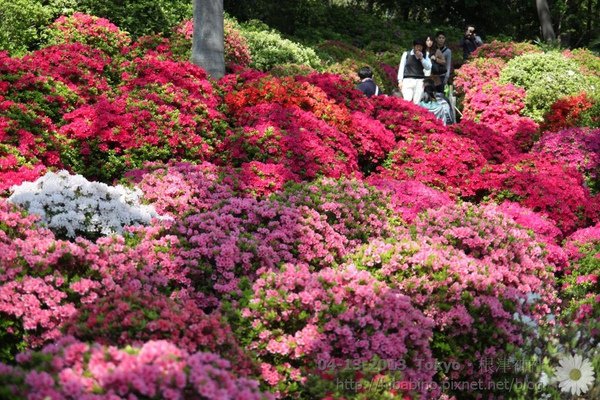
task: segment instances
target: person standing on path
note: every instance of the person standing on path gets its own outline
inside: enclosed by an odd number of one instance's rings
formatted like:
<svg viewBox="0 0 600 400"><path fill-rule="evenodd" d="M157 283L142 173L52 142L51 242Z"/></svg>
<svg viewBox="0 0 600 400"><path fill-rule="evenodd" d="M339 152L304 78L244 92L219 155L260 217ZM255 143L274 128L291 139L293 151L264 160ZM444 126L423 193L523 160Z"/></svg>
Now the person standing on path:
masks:
<svg viewBox="0 0 600 400"><path fill-rule="evenodd" d="M442 81L440 85L436 87L436 91L443 93L446 85L448 85L452 66L452 54L451 50L446 45L446 36L444 32L440 31L435 33L435 38L438 49L440 50L445 60L446 71L441 78Z"/></svg>
<svg viewBox="0 0 600 400"><path fill-rule="evenodd" d="M398 87L402 94L403 99L407 101L412 101L415 105L420 102L423 91L423 79L425 78L426 72L430 72L432 64L429 58L424 52L425 42L420 39L413 40L413 48L409 51L404 52L401 58L397 76L398 82Z"/></svg>
<svg viewBox="0 0 600 400"><path fill-rule="evenodd" d="M472 25L468 25L464 35L460 42L460 46L462 47L463 51L463 58L465 62L471 53L476 49L483 44L482 38L478 36L475 31L475 27Z"/></svg>

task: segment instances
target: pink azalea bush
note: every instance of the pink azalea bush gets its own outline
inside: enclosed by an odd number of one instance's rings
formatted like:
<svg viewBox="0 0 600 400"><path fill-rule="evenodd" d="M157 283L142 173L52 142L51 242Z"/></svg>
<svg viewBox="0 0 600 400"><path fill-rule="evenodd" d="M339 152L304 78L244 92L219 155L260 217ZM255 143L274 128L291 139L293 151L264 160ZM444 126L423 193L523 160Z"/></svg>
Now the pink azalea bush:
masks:
<svg viewBox="0 0 600 400"><path fill-rule="evenodd" d="M124 176L124 181L133 183L142 190L144 199L152 204L159 214L175 217L181 217L187 214L197 213L207 211L219 202L227 199L235 194L229 183L223 181L219 167L207 162L200 164L193 164L185 162L170 162L166 164L158 162L144 164L142 168L128 171Z"/></svg>
<svg viewBox="0 0 600 400"><path fill-rule="evenodd" d="M390 236L394 230L393 211L388 205L388 199L382 192L359 180L322 178L309 183L288 184L283 193L276 195L273 199L284 204L289 204L295 207L306 206L326 217L327 223L338 233L347 239L347 246L350 248L366 242L373 237Z"/></svg>
<svg viewBox="0 0 600 400"><path fill-rule="evenodd" d="M472 58L484 58L482 59L498 58L506 61L526 53L538 53L542 51L533 44L529 43L503 42L494 40L492 42L484 44L476 49L472 54Z"/></svg>
<svg viewBox="0 0 600 400"><path fill-rule="evenodd" d="M578 323L589 324L596 336L600 330L598 322L600 318L600 285L598 273L600 269L600 223L592 227L578 230L568 237L564 246L570 257L571 263L568 270L562 279L562 293L566 301L563 316L564 320L567 324L573 320Z"/></svg>
<svg viewBox="0 0 600 400"><path fill-rule="evenodd" d="M432 361L429 345L432 322L413 307L409 298L391 290L386 284L376 281L367 271L358 271L351 267L339 270L327 268L315 273L306 264L286 264L281 271L268 273L256 281L246 307L241 311L247 325L245 337L248 341L248 348L254 351L261 362L262 378L281 396L294 395L293 391L306 391L305 385L309 374L314 374L321 365L331 366L334 375L336 368L345 366L347 361L366 362L374 358L396 360L404 366L401 372L405 380L426 383L431 381L434 371L427 367ZM419 388L422 395L427 389Z"/></svg>
<svg viewBox="0 0 600 400"><path fill-rule="evenodd" d="M4 384L4 393L14 399L48 398L59 399L102 399L156 397L174 400L199 398L212 399L269 399L273 397L259 391L258 382L245 378L236 377L231 371L231 363L212 353L190 353L166 341L149 341L138 347L129 347L122 348L84 343L68 336L35 352L26 352L18 356L19 365L14 367L0 363L0 379Z"/></svg>
<svg viewBox="0 0 600 400"><path fill-rule="evenodd" d="M451 129L459 135L466 137L474 141L479 147L483 156L491 163L500 164L505 162L515 155L520 154L515 142L505 135L499 133L484 123L478 123L467 119L463 119L457 124L452 125Z"/></svg>
<svg viewBox="0 0 600 400"><path fill-rule="evenodd" d="M439 382L472 380L487 382L500 377L500 373L481 367L482 359L506 357L514 346L523 345L532 331L526 321L544 324L545 317L557 303L553 274L553 265L544 257L543 246L493 206L477 207L465 204L426 211L415 220L416 234L403 234L392 240L375 239L348 257L348 262L370 272L412 298L414 305L434 321L434 340L431 346L435 359L458 363L461 367L439 372L436 378Z"/></svg>
<svg viewBox="0 0 600 400"><path fill-rule="evenodd" d="M238 294L240 279L244 277L252 280L261 272L276 269L281 263L300 261L310 263L315 266L324 267L341 258L346 252L348 239L334 230L325 217L316 211L305 206L293 207L270 200L257 200L253 198L232 197L209 211L188 216L178 224L177 230L183 241L177 255L189 270L189 274L196 286L207 293L227 297Z"/></svg>
<svg viewBox="0 0 600 400"><path fill-rule="evenodd" d="M243 163L237 176L239 180L239 190L252 196L257 198L266 197L283 189L284 185L289 182L299 181L299 177L285 166L280 164L264 163L257 161L252 161L247 163Z"/></svg>

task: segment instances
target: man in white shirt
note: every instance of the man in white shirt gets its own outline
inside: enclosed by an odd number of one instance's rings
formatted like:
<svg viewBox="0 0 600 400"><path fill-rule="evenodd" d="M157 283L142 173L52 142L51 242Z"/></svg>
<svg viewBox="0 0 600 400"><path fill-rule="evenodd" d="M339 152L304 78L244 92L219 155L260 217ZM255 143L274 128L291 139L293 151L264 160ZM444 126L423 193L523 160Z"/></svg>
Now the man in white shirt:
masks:
<svg viewBox="0 0 600 400"><path fill-rule="evenodd" d="M426 75L429 75L432 66L431 61L427 55L423 51L425 44L423 40L416 38L413 42L413 49L403 53L398 71L398 86L401 91L404 100L418 104L421 99L423 92L423 81Z"/></svg>

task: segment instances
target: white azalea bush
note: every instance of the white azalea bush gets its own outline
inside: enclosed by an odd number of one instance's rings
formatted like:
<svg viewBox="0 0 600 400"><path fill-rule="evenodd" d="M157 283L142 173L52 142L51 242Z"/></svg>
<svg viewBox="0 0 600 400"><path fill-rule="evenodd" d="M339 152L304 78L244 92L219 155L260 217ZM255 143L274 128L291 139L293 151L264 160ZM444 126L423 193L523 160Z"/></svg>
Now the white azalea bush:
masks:
<svg viewBox="0 0 600 400"><path fill-rule="evenodd" d="M25 182L20 185L11 187L12 194L7 201L25 208L31 214L35 214L41 217L41 221L59 237L74 238L78 236L84 236L91 239L116 233L121 234L125 226L150 224L152 218L165 219L169 217L161 217L152 206L140 204L140 199L142 192L138 188L130 189L120 185L110 186L99 182L89 181L81 175L71 175L68 171L62 170L57 173L49 172L33 182Z"/></svg>

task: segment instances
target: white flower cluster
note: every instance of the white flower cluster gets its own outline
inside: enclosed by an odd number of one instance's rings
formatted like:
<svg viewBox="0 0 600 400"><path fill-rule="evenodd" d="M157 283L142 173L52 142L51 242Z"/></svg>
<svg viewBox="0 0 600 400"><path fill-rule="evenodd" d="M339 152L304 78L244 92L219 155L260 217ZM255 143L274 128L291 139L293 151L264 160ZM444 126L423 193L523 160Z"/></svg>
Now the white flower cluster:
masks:
<svg viewBox="0 0 600 400"><path fill-rule="evenodd" d="M59 235L74 239L78 235L93 237L122 232L124 226L146 224L150 223L152 218L165 218L158 215L152 206L140 204L140 197L142 193L140 189L131 190L120 185L111 186L98 182L91 182L80 175L70 175L68 171L62 170L57 173L49 172L33 182L25 182L20 185L11 187L12 194L8 201L23 207L31 214L37 214L48 227Z"/></svg>

